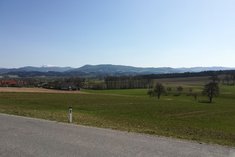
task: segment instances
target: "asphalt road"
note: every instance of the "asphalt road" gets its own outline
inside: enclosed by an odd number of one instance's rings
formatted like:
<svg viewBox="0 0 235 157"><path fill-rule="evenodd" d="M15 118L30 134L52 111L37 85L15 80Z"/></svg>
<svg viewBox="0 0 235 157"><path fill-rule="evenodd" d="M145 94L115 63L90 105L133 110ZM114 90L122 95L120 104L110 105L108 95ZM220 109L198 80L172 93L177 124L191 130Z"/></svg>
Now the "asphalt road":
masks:
<svg viewBox="0 0 235 157"><path fill-rule="evenodd" d="M60 156L71 157L75 156L78 157L235 157L235 148L224 147L216 145L199 144L199 143L162 137L138 134L91 127L73 125L49 121L30 118L26 118L17 116L12 116L4 114L0 114L0 157L16 157L20 156L25 157L62 157Z"/></svg>

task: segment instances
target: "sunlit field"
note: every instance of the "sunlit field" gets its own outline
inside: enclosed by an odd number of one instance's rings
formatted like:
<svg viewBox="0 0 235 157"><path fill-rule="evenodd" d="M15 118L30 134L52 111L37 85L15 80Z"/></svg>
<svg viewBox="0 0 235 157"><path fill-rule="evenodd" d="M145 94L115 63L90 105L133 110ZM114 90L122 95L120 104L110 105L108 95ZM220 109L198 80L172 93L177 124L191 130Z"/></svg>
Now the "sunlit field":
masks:
<svg viewBox="0 0 235 157"><path fill-rule="evenodd" d="M210 143L215 143L225 145L235 146L235 86L220 86L221 92L219 97L213 99L213 103L206 103L207 98L200 95L202 87L201 85L184 85L182 93L176 96L174 94L175 90L173 86L172 91L168 94L162 95L159 101L155 98L150 98L147 94L147 89L108 90L84 90L80 93L32 93L0 92L0 112L17 115L40 118L64 122L68 122L67 111L69 106L73 106L74 123L79 124L135 132L174 137L193 140ZM198 93L197 100L189 94L189 88Z"/></svg>

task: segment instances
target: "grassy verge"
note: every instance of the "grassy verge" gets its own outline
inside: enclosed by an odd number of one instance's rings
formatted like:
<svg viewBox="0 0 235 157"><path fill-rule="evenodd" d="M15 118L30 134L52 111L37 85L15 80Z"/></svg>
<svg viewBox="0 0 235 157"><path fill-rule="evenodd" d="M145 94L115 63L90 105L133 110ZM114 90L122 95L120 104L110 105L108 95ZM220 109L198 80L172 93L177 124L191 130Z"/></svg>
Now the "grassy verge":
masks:
<svg viewBox="0 0 235 157"><path fill-rule="evenodd" d="M155 98L149 98L146 94L146 90L114 90L94 91L86 90L85 92L90 94L66 94L56 93L52 94L46 93L0 93L0 112L5 113L27 116L59 121L63 122L67 122L67 108L73 105L74 123L121 130L168 136L211 143L215 143L224 145L235 146L235 91L235 87L225 87L222 88L221 96L215 99L215 102L211 104L196 102L193 97L183 94L180 96L167 95L169 96L162 96L160 100L156 100ZM200 100L204 100L207 98L199 97Z"/></svg>

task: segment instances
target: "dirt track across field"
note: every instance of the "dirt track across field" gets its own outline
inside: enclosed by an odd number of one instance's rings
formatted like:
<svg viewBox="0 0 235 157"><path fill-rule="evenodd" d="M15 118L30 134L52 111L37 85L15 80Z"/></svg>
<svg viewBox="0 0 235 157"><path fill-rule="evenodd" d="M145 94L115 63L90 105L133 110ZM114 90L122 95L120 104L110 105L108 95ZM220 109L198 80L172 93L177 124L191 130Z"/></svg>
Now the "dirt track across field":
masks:
<svg viewBox="0 0 235 157"><path fill-rule="evenodd" d="M0 92L26 92L33 93L31 92L36 93L83 93L79 91L71 91L59 90L55 90L40 88L24 88L8 87L0 87Z"/></svg>

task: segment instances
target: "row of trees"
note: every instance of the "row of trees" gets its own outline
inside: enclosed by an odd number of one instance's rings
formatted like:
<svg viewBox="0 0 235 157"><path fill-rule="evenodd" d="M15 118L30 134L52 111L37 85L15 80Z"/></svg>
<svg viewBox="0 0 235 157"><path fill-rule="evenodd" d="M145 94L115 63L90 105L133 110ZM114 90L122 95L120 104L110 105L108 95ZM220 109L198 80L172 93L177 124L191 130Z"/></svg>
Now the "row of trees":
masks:
<svg viewBox="0 0 235 157"><path fill-rule="evenodd" d="M211 78L209 78L212 82L223 83L225 85L235 85L235 74L227 74L219 77L218 75L213 75L209 77Z"/></svg>
<svg viewBox="0 0 235 157"><path fill-rule="evenodd" d="M229 75L225 75L223 79L222 80L223 84L230 85L235 85L235 74L231 74Z"/></svg>
<svg viewBox="0 0 235 157"><path fill-rule="evenodd" d="M136 77L130 77L124 76L122 77L106 77L105 80L105 84L107 89L125 89L142 88L148 88L151 83L152 85L152 80L150 79L144 79Z"/></svg>
<svg viewBox="0 0 235 157"><path fill-rule="evenodd" d="M37 84L38 87L41 87L50 89L67 90L81 90L79 89L83 86L84 82L84 79L80 78L67 78L65 79L58 79L46 81L43 81Z"/></svg>
<svg viewBox="0 0 235 157"><path fill-rule="evenodd" d="M214 97L218 96L219 94L219 86L217 82L211 82L207 84L206 84L203 89L202 94L208 97L209 99L209 103L211 103ZM165 87L160 83L156 83L156 84L153 88L148 90L147 94L151 97L158 97L156 98L160 99L161 95L167 92L168 91L169 93L169 87L167 88L168 90L166 91ZM177 89L178 91L182 91L183 89L180 85ZM192 92L192 90L190 87L189 92ZM193 96L196 98L197 95L194 94Z"/></svg>

